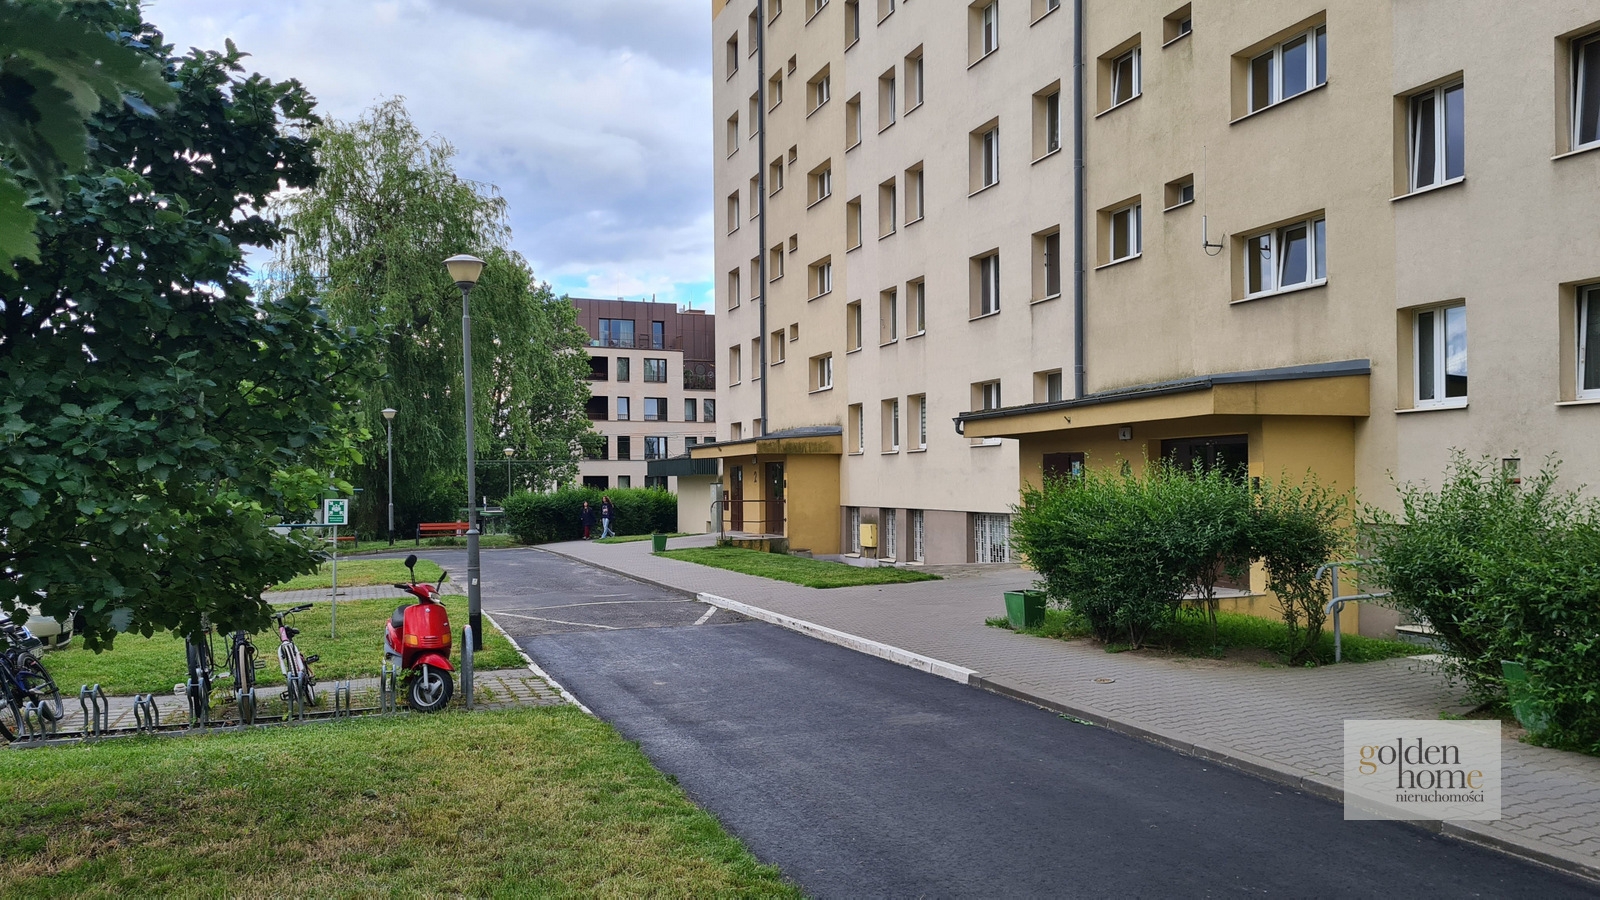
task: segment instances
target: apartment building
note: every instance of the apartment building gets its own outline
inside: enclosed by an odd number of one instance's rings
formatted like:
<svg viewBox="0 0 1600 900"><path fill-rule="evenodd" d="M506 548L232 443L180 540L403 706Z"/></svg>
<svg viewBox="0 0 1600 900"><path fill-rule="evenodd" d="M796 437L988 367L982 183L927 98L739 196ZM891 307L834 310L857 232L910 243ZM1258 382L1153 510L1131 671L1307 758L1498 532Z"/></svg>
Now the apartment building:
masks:
<svg viewBox="0 0 1600 900"><path fill-rule="evenodd" d="M856 523L920 520L967 530L960 550L928 561L1001 558L983 551L1023 483L1080 467L1167 458L1197 465L1244 465L1254 477L1316 476L1374 503L1394 505L1393 480L1438 480L1452 448L1503 460L1508 472L1555 452L1572 481L1594 484L1600 465L1591 407L1600 403L1600 209L1600 0L1542 3L1261 0L994 0L974 3L714 0L719 219L719 310L728 309L719 351L745 364L744 378L724 391L730 419L708 455L743 464L760 500L782 487L765 468L798 441L809 447L811 482L831 493L823 458L836 461L840 551L863 553ZM763 417L771 436L751 441Z"/></svg>
<svg viewBox="0 0 1600 900"><path fill-rule="evenodd" d="M649 474L649 462L682 455L699 442L713 442L717 420L715 349L715 317L699 310L681 310L672 303L574 298L578 320L589 336L591 397L586 412L605 440L602 451L579 462L579 480L585 485L603 489L658 486L677 492L677 477Z"/></svg>

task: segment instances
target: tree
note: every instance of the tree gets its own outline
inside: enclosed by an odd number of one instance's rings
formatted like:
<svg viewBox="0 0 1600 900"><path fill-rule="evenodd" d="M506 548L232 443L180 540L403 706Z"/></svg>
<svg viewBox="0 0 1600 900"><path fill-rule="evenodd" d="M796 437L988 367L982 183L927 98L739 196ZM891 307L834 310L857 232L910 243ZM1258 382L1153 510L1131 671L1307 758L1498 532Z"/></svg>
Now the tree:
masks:
<svg viewBox="0 0 1600 900"><path fill-rule="evenodd" d="M375 376L370 338L330 326L319 306L302 291L255 302L244 279L243 245L271 246L283 233L279 223L256 213L282 185L303 188L314 184L313 101L300 84L244 75L238 49L176 56L132 0L67 6L68 14L100 33L120 34L125 44L153 62L176 89L172 106L154 118L105 101L86 123L93 140L83 171L62 178L59 206L30 202L40 253L0 281L0 611L43 598L43 613L61 618L82 606L89 646L102 646L118 631L189 630L206 614L221 627L258 627L268 620L261 589L295 574L313 570L319 557L308 540L271 533L280 515L302 516L352 450L343 423L351 385Z"/></svg>
<svg viewBox="0 0 1600 900"><path fill-rule="evenodd" d="M276 292L321 288L331 314L340 322L376 324L388 332L383 358L388 378L368 386L361 408L364 424L375 438L352 478L373 501L356 504L357 527L370 534L385 531L386 466L381 409L398 409L394 424L396 510L399 524L455 516L466 496L460 295L446 274L443 259L466 251L488 262L472 295L475 420L482 472L504 467L503 447L515 448L516 480L528 487L572 479L583 444L597 438L583 412L588 395L586 341L571 304L534 279L523 257L510 250L505 201L493 188L462 179L453 170L454 149L444 139L422 137L399 98L391 98L351 123L328 123L317 130L322 177L316 186L285 198L281 206L292 235L277 251L272 274Z"/></svg>
<svg viewBox="0 0 1600 900"><path fill-rule="evenodd" d="M35 214L27 208L35 191L53 204L61 202L60 176L86 166L89 137L85 122L105 102L124 103L148 115L154 114L148 103L168 104L174 95L156 61L96 30L90 22L66 16L61 4L39 0L5 0L0 3L0 145L20 172L0 165L0 272L14 274L13 259L38 260L38 245L34 234Z"/></svg>

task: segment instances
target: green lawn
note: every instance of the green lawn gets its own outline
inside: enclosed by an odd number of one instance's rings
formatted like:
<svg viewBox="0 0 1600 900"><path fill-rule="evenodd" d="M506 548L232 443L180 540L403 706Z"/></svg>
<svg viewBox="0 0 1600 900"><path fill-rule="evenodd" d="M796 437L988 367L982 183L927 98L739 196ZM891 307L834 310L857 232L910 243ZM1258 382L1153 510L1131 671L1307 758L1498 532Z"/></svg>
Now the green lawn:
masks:
<svg viewBox="0 0 1600 900"><path fill-rule="evenodd" d="M603 544L612 544L629 543L649 540L654 536L651 534L637 535L615 536L597 539L593 542ZM686 537L688 533L671 533L664 535L669 538Z"/></svg>
<svg viewBox="0 0 1600 900"><path fill-rule="evenodd" d="M186 679L184 641L167 634L145 637L125 634L116 637L113 649L97 655L78 645L43 656L48 669L64 693L75 694L81 685L100 684L109 695L126 695L143 692L167 693ZM316 603L312 610L295 616L294 626L303 630L295 641L305 655L319 654L322 659L311 667L318 680L328 685L335 680L380 675L384 626L401 600L340 601L337 612L338 638L329 638L330 610L326 601ZM508 639L494 629L487 629L484 650L474 656L475 669L521 668L525 664ZM277 659L278 641L274 630L252 636L260 658L267 666L257 672L258 683L267 685L284 683ZM466 623L467 598L450 594L445 601L454 633L451 661L459 664L460 627ZM225 672L231 636L216 634L212 640L219 673ZM226 678L218 683L218 690L232 687Z"/></svg>
<svg viewBox="0 0 1600 900"><path fill-rule="evenodd" d="M1148 646L1149 651L1199 657L1219 655L1218 650L1251 649L1280 653L1287 642L1287 629L1281 621L1243 614L1220 612L1218 616L1218 647L1213 647L1208 625L1203 617L1195 615L1182 616L1164 632L1152 638ZM1343 634L1341 640L1343 662L1365 662L1398 657L1414 656L1428 651L1410 643ZM1045 611L1045 624L1038 628L1021 630L1025 634L1066 640L1089 637L1092 633L1087 627L1075 622L1066 610L1050 608ZM1325 664L1333 662L1333 639L1330 621L1325 626L1318 645L1317 660ZM1003 616L985 620L991 626L1009 628L1009 623ZM1126 645L1108 644L1107 651L1126 650Z"/></svg>
<svg viewBox="0 0 1600 900"><path fill-rule="evenodd" d="M826 588L939 580L937 576L913 570L889 567L860 567L839 563L730 547L669 550L656 555L801 585L814 588Z"/></svg>
<svg viewBox="0 0 1600 900"><path fill-rule="evenodd" d="M355 587L409 582L411 576L402 559L359 560L341 560L337 563L339 587ZM324 562L317 574L299 576L272 588L268 591L310 590L330 587L333 562ZM416 566L416 574L418 582L436 583L441 573L440 566L428 560L419 560Z"/></svg>
<svg viewBox="0 0 1600 900"><path fill-rule="evenodd" d="M761 864L610 726L569 707L366 718L192 738L137 738L0 756L0 897L282 896L799 897L774 868Z"/></svg>

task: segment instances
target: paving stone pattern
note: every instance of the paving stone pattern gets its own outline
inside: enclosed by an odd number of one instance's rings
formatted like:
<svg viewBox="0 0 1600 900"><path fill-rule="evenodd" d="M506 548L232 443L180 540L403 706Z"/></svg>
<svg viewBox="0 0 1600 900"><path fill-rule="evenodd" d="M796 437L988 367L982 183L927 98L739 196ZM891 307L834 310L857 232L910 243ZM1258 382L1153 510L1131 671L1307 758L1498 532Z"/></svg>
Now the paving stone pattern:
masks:
<svg viewBox="0 0 1600 900"><path fill-rule="evenodd" d="M1221 757L1280 779L1298 776L1309 790L1336 796L1342 782L1343 723L1347 719L1437 719L1441 712L1465 712L1460 690L1445 681L1425 657L1302 669L1252 667L1209 660L1171 659L1107 653L1092 644L1031 637L983 625L985 618L1004 614L1002 592L1032 586L1034 574L1015 566L930 567L943 581L818 590L651 555L649 543L603 545L573 541L543 548L666 587L712 594L815 623L975 670L986 685L1046 704L1079 711L1195 753ZM1600 759L1532 746L1508 737L1503 744L1504 795L1501 821L1452 824L1450 831L1572 868L1600 875ZM669 548L711 545L711 537L672 539Z"/></svg>

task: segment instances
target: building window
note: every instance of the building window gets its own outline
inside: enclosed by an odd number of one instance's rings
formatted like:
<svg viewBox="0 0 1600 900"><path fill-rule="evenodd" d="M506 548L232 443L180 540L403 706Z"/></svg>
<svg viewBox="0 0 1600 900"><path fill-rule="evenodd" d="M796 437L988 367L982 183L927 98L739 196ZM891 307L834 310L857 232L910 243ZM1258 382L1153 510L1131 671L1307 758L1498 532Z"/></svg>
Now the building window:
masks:
<svg viewBox="0 0 1600 900"><path fill-rule="evenodd" d="M880 185L879 196L880 228L879 238L886 237L896 232L897 187L893 178Z"/></svg>
<svg viewBox="0 0 1600 900"><path fill-rule="evenodd" d="M667 404L666 398L656 398L646 397L644 401L644 421L668 421Z"/></svg>
<svg viewBox="0 0 1600 900"><path fill-rule="evenodd" d="M1600 144L1600 34L1587 36L1572 43L1572 89L1573 150Z"/></svg>
<svg viewBox="0 0 1600 900"><path fill-rule="evenodd" d="M784 274L785 260L782 243L772 247L769 252L768 274L769 280L774 281L782 278Z"/></svg>
<svg viewBox="0 0 1600 900"><path fill-rule="evenodd" d="M975 63L998 49L998 0L990 0L985 3L974 3L969 8L969 63Z"/></svg>
<svg viewBox="0 0 1600 900"><path fill-rule="evenodd" d="M919 394L909 397L912 406L912 410L916 420L915 429L915 440L914 445L917 450L927 450L927 394Z"/></svg>
<svg viewBox="0 0 1600 900"><path fill-rule="evenodd" d="M729 348L729 367L731 379L729 384L737 384L741 382L741 348L736 345Z"/></svg>
<svg viewBox="0 0 1600 900"><path fill-rule="evenodd" d="M926 302L925 281L920 280L907 283L908 302L907 306L908 330L911 335L920 335L925 333L926 317Z"/></svg>
<svg viewBox="0 0 1600 900"><path fill-rule="evenodd" d="M602 356L591 356L589 360L590 366L589 381L607 381L609 377L609 358Z"/></svg>
<svg viewBox="0 0 1600 900"><path fill-rule="evenodd" d="M599 320L600 338L600 346L612 348L634 348L634 320L628 319L609 319L603 318Z"/></svg>
<svg viewBox="0 0 1600 900"><path fill-rule="evenodd" d="M702 421L709 423L716 421L716 399L706 398L701 401L702 409Z"/></svg>
<svg viewBox="0 0 1600 900"><path fill-rule="evenodd" d="M1459 84L1433 89L1411 97L1409 101L1409 167L1411 192L1464 177L1464 85Z"/></svg>
<svg viewBox="0 0 1600 900"><path fill-rule="evenodd" d="M905 171L905 185L907 189L907 194L905 204L905 220L907 225L920 220L924 217L925 192L924 185L924 165L920 162Z"/></svg>
<svg viewBox="0 0 1600 900"><path fill-rule="evenodd" d="M668 489L668 476L656 476L646 475L644 479L644 487L647 489L664 490ZM620 483L628 476L618 476L619 488L628 486Z"/></svg>
<svg viewBox="0 0 1600 900"><path fill-rule="evenodd" d="M975 193L997 183L999 175L999 131L997 123L992 123L973 133L971 141L972 167L971 176L971 191Z"/></svg>
<svg viewBox="0 0 1600 900"><path fill-rule="evenodd" d="M1114 108L1141 95L1141 48L1136 46L1126 52L1112 59L1109 66L1110 88L1108 108Z"/></svg>
<svg viewBox="0 0 1600 900"><path fill-rule="evenodd" d="M831 389L833 385L833 362L831 353L815 357L811 359L812 382L811 389L814 391Z"/></svg>
<svg viewBox="0 0 1600 900"><path fill-rule="evenodd" d="M1142 251L1142 215L1141 204L1135 203L1115 210L1109 214L1108 253L1107 264L1138 257Z"/></svg>
<svg viewBox="0 0 1600 900"><path fill-rule="evenodd" d="M1058 296L1061 292L1061 238L1059 226L1049 231L1034 235L1034 299L1039 300L1049 299Z"/></svg>
<svg viewBox="0 0 1600 900"><path fill-rule="evenodd" d="M860 531L860 509L856 507L846 507L846 536L848 553L857 555L861 554Z"/></svg>
<svg viewBox="0 0 1600 900"><path fill-rule="evenodd" d="M855 44L860 39L860 13L859 0L846 0L845 7L845 44L847 48Z"/></svg>
<svg viewBox="0 0 1600 900"><path fill-rule="evenodd" d="M862 137L861 132L862 126L860 94L857 94L846 102L845 127L846 131L845 142L847 150L860 144Z"/></svg>
<svg viewBox="0 0 1600 900"><path fill-rule="evenodd" d="M1034 140L1033 155L1036 160L1061 150L1062 133L1060 81L1034 95Z"/></svg>
<svg viewBox="0 0 1600 900"><path fill-rule="evenodd" d="M616 402L616 415L615 417L617 421L630 421L631 417L630 398L625 396L619 396L615 398Z"/></svg>
<svg viewBox="0 0 1600 900"><path fill-rule="evenodd" d="M616 382L626 382L630 381L631 375L631 362L629 358L625 357L618 357L615 361Z"/></svg>
<svg viewBox="0 0 1600 900"><path fill-rule="evenodd" d="M846 230L847 250L853 250L859 248L863 243L862 210L861 200L859 197L846 202Z"/></svg>
<svg viewBox="0 0 1600 900"><path fill-rule="evenodd" d="M1063 373L1059 370L1051 372L1044 373L1043 380L1044 393L1043 402L1058 402L1063 400L1064 394Z"/></svg>
<svg viewBox="0 0 1600 900"><path fill-rule="evenodd" d="M784 170L783 163L781 157L769 163L768 176L768 186L769 196L774 196L783 189Z"/></svg>
<svg viewBox="0 0 1600 900"><path fill-rule="evenodd" d="M665 321L653 321L651 324L651 349L658 350L665 349Z"/></svg>
<svg viewBox="0 0 1600 900"><path fill-rule="evenodd" d="M898 301L897 292L893 289L880 292L880 344L892 343L898 339Z"/></svg>
<svg viewBox="0 0 1600 900"><path fill-rule="evenodd" d="M1326 280L1325 248L1325 218L1316 218L1250 237L1244 240L1247 296L1255 296L1292 288L1317 284Z"/></svg>
<svg viewBox="0 0 1600 900"><path fill-rule="evenodd" d="M747 117L750 123L748 138L753 140L758 136L760 119L761 105L760 90L749 96Z"/></svg>
<svg viewBox="0 0 1600 900"><path fill-rule="evenodd" d="M619 460L626 461L632 459L631 450L631 436L616 436L616 446L617 450L616 457Z"/></svg>
<svg viewBox="0 0 1600 900"><path fill-rule="evenodd" d="M661 436L645 436L644 443L645 460L653 460L664 459L668 456L667 445L668 438Z"/></svg>
<svg viewBox="0 0 1600 900"><path fill-rule="evenodd" d="M814 204L831 196L831 160L825 162L810 173L811 191L810 203Z"/></svg>
<svg viewBox="0 0 1600 900"><path fill-rule="evenodd" d="M591 396L586 403L586 413L589 420L594 421L606 421L608 410L608 398L603 396Z"/></svg>
<svg viewBox="0 0 1600 900"><path fill-rule="evenodd" d="M989 514L979 513L974 515L975 561L981 563L1005 563L1010 561L1009 552L1009 531L1010 517L1005 514Z"/></svg>
<svg viewBox="0 0 1600 900"><path fill-rule="evenodd" d="M852 452L859 454L864 453L865 444L864 427L864 412L862 404L853 404L848 407L848 417L851 439Z"/></svg>
<svg viewBox="0 0 1600 900"><path fill-rule="evenodd" d="M643 381L647 383L667 383L667 360L647 358L643 360Z"/></svg>
<svg viewBox="0 0 1600 900"><path fill-rule="evenodd" d="M900 407L898 397L882 401L882 436L884 452L898 452L900 448Z"/></svg>
<svg viewBox="0 0 1600 900"><path fill-rule="evenodd" d="M751 376L752 380L760 379L764 375L763 359L762 361L763 351L762 339L758 337L750 339Z"/></svg>
<svg viewBox="0 0 1600 900"><path fill-rule="evenodd" d="M895 510L889 509L880 509L880 520L881 530L879 554L880 558L895 560L898 555L897 548L898 536Z"/></svg>
<svg viewBox="0 0 1600 900"><path fill-rule="evenodd" d="M1326 82L1326 26L1320 26L1298 35L1253 58L1249 70L1249 111L1254 112L1296 96Z"/></svg>
<svg viewBox="0 0 1600 900"><path fill-rule="evenodd" d="M996 251L973 259L974 288L970 315L975 318L996 313L1000 310L1000 260L998 251Z"/></svg>
<svg viewBox="0 0 1600 900"><path fill-rule="evenodd" d="M751 281L752 291L750 299L755 300L760 296L762 280L761 271L761 258L759 255L751 258L750 263Z"/></svg>
<svg viewBox="0 0 1600 900"><path fill-rule="evenodd" d="M693 398L686 398L684 401L684 422L693 422L697 421L697 401Z"/></svg>
<svg viewBox="0 0 1600 900"><path fill-rule="evenodd" d="M878 109L879 117L878 128L880 132L893 125L896 121L896 74L893 67L879 77L879 100Z"/></svg>
<svg viewBox="0 0 1600 900"><path fill-rule="evenodd" d="M878 0L878 19L880 23L895 11L895 0Z"/></svg>
<svg viewBox="0 0 1600 900"><path fill-rule="evenodd" d="M737 268L727 274L727 305L728 309L737 308L740 304L742 296L741 273Z"/></svg>
<svg viewBox="0 0 1600 900"><path fill-rule="evenodd" d="M1001 408L1001 385L999 380L975 383L972 386L973 395L972 399L974 408L978 410L995 410Z"/></svg>
<svg viewBox="0 0 1600 900"><path fill-rule="evenodd" d="M727 232L731 234L739 229L741 223L740 196L739 191L734 191L727 199L727 215L728 223Z"/></svg>
<svg viewBox="0 0 1600 900"><path fill-rule="evenodd" d="M863 345L863 315L861 301L856 301L847 305L847 345L850 351L861 350Z"/></svg>
<svg viewBox="0 0 1600 900"><path fill-rule="evenodd" d="M1185 4L1184 6L1165 17L1163 25L1163 34L1164 46L1172 43L1192 33L1192 4Z"/></svg>
<svg viewBox="0 0 1600 900"><path fill-rule="evenodd" d="M732 78L737 73L739 65L739 59L738 35L735 34L728 39L726 47L726 60L727 78Z"/></svg>
<svg viewBox="0 0 1600 900"><path fill-rule="evenodd" d="M726 134L727 155L731 157L739 148L739 116L736 111L727 121Z"/></svg>
<svg viewBox="0 0 1600 900"><path fill-rule="evenodd" d="M908 515L911 531L911 562L923 562L925 558L925 514L923 510L909 510Z"/></svg>
<svg viewBox="0 0 1600 900"><path fill-rule="evenodd" d="M1417 407L1437 407L1466 405L1468 393L1467 342L1466 312L1464 304L1417 311L1414 316L1415 358L1415 399Z"/></svg>
<svg viewBox="0 0 1600 900"><path fill-rule="evenodd" d="M920 46L905 58L904 63L907 84L905 101L907 113L921 106L924 100L925 79L923 51Z"/></svg>
<svg viewBox="0 0 1600 900"><path fill-rule="evenodd" d="M769 335L769 360L771 365L783 364L786 357L786 344L784 338L784 329L780 328Z"/></svg>
<svg viewBox="0 0 1600 900"><path fill-rule="evenodd" d="M769 112L775 110L778 105L782 103L783 78L781 72L771 77L768 82L768 108Z"/></svg>
<svg viewBox="0 0 1600 900"><path fill-rule="evenodd" d="M815 299L830 293L832 289L832 274L831 257L819 261L811 266L809 275L811 292L811 298Z"/></svg>
<svg viewBox="0 0 1600 900"><path fill-rule="evenodd" d="M604 435L599 435L600 439L592 450L585 450L584 455L586 459L593 460L605 460L609 459L609 439Z"/></svg>
<svg viewBox="0 0 1600 900"><path fill-rule="evenodd" d="M1193 202L1195 198L1194 183L1193 175L1191 174L1165 184L1165 211L1169 211Z"/></svg>
<svg viewBox="0 0 1600 900"><path fill-rule="evenodd" d="M1600 285L1590 285L1577 289L1577 330L1578 336L1577 359L1577 398L1582 399L1600 399Z"/></svg>
<svg viewBox="0 0 1600 900"><path fill-rule="evenodd" d="M827 103L831 95L831 81L829 67L825 66L808 84L808 115Z"/></svg>

